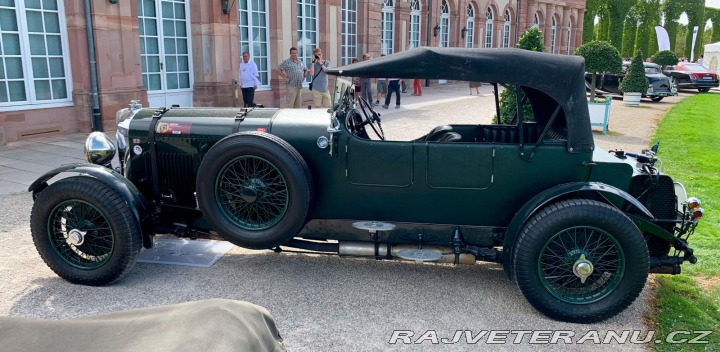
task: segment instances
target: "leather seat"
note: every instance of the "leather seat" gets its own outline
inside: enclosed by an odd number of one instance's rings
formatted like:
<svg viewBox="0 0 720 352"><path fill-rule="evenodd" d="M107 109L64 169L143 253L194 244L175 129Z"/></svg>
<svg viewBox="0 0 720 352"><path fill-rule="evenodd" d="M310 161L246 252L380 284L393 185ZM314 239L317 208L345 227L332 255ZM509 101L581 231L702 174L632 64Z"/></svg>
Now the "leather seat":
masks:
<svg viewBox="0 0 720 352"><path fill-rule="evenodd" d="M442 125L436 127L428 133L425 139L423 140L428 141L436 141L440 138L445 134L449 132L452 132L453 128L451 126L447 125Z"/></svg>
<svg viewBox="0 0 720 352"><path fill-rule="evenodd" d="M450 131L452 132L447 132L437 139L438 142L458 142L462 140L462 136L458 133L454 132Z"/></svg>

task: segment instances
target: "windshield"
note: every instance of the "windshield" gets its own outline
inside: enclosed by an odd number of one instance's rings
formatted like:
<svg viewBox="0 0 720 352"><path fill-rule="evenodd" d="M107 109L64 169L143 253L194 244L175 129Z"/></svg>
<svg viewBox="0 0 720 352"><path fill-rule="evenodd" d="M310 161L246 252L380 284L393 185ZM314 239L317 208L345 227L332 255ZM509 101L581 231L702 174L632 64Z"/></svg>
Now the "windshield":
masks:
<svg viewBox="0 0 720 352"><path fill-rule="evenodd" d="M696 72L706 72L707 70L702 65L696 64L692 64L694 65L683 65L684 68L689 71Z"/></svg>

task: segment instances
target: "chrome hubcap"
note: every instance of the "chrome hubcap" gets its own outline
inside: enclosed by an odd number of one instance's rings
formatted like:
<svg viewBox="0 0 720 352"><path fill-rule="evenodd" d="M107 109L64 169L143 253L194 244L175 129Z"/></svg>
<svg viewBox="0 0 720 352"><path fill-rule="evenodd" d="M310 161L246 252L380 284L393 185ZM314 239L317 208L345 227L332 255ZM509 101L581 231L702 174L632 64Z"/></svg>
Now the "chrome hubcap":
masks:
<svg viewBox="0 0 720 352"><path fill-rule="evenodd" d="M580 280L584 284L586 280L593 272L594 268L591 262L585 258L583 253L578 260L573 264L573 272Z"/></svg>
<svg viewBox="0 0 720 352"><path fill-rule="evenodd" d="M78 246L82 245L84 242L84 238L87 232L88 231L81 231L77 229L73 229L68 232L68 235L66 239L66 242L71 245Z"/></svg>

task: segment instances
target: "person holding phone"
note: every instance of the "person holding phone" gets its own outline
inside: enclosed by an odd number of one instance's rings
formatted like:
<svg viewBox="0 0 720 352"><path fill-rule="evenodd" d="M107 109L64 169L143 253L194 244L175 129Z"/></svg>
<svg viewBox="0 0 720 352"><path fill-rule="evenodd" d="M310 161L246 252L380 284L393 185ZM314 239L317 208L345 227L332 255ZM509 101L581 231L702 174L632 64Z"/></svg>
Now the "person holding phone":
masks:
<svg viewBox="0 0 720 352"><path fill-rule="evenodd" d="M330 67L330 62L322 58L322 50L316 47L313 51L313 57L310 71L312 92L314 104L316 108L329 108L331 104L328 83L328 77L326 72Z"/></svg>

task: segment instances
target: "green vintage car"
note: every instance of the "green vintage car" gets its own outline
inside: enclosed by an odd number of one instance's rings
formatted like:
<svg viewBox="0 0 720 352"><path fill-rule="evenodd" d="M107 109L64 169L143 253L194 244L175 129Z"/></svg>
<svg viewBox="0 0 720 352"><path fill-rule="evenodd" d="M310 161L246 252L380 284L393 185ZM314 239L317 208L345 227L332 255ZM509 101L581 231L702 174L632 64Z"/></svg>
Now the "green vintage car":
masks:
<svg viewBox="0 0 720 352"><path fill-rule="evenodd" d="M35 200L31 218L32 234L39 253L52 270L71 283L102 286L120 279L134 264L141 247L150 248L157 233L192 238L223 238L243 248L279 251L290 248L355 257L464 264L480 261L500 263L534 307L553 319L582 323L598 322L615 315L629 306L643 289L648 273L680 274L680 264L697 261L687 242L703 213L698 199L687 196L683 187L660 170L655 148L638 153L610 152L595 148L586 101L583 59L579 57L555 55L512 49L421 48L330 70L329 74L347 77L384 77L442 79L486 82L507 87L516 95L517 105L532 104L532 120L517 106L512 124L459 124L438 126L417 140L385 141L380 116L367 101L355 102L350 82L337 78L332 110L237 108L180 108L142 109L135 105L118 112L120 122L116 136L120 167L110 168L116 147L101 133L92 134L85 145L88 164L65 165L48 173L29 186ZM60 173L79 174L48 184L47 180Z"/></svg>

